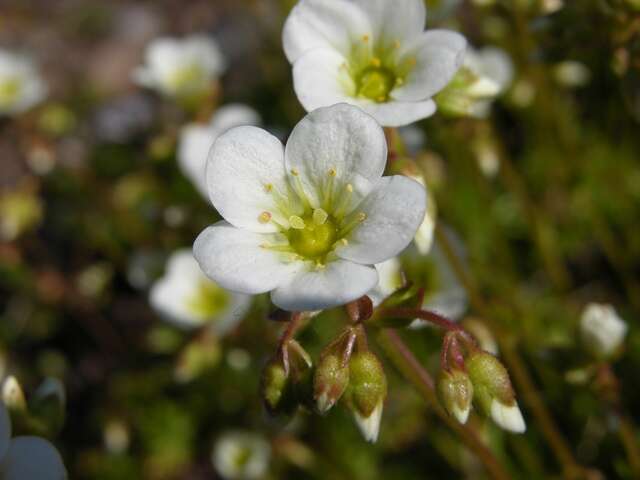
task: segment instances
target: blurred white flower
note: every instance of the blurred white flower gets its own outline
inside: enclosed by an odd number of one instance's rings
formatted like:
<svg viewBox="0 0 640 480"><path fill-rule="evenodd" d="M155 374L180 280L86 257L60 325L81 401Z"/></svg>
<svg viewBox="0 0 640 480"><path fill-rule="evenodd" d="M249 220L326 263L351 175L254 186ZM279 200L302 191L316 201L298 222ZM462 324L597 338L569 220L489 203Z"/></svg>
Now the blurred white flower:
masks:
<svg viewBox="0 0 640 480"><path fill-rule="evenodd" d="M299 100L307 111L341 102L357 105L370 114L382 125L392 127L406 125L432 115L437 107L431 98L447 85L461 65L466 42L462 35L449 30L431 30L425 32L426 10L424 0L301 0L294 8L286 21L283 33L284 50L293 67L294 87Z"/></svg>
<svg viewBox="0 0 640 480"><path fill-rule="evenodd" d="M262 478L268 470L271 453L271 448L268 442L261 436L252 432L240 431L230 431L222 434L215 444L212 456L212 462L215 468L222 477L226 479L252 480Z"/></svg>
<svg viewBox="0 0 640 480"><path fill-rule="evenodd" d="M201 97L207 94L215 81L224 71L226 67L226 62L215 40L205 35L193 35L182 39L178 38L161 37L154 40L147 46L144 64L133 71L133 78L139 85L154 89L167 96L193 100Z"/></svg>
<svg viewBox="0 0 640 480"><path fill-rule="evenodd" d="M0 49L0 115L9 115L18 114L24 112L44 99L47 90L46 86L33 63L29 58L6 50Z"/></svg>
<svg viewBox="0 0 640 480"><path fill-rule="evenodd" d="M467 309L468 300L465 289L459 282L446 256L437 243L426 256L416 251L410 250L404 255L403 262L405 272L408 278L417 285L423 287L425 292L422 308L438 313L454 321L460 319ZM449 237L457 251L458 257L464 261L464 250L459 240L448 231ZM429 325L429 323L417 318L409 327L418 328Z"/></svg>
<svg viewBox="0 0 640 480"><path fill-rule="evenodd" d="M378 275L378 283L375 288L367 293L372 302L374 307L378 306L387 298L399 289L405 285L405 279L400 260L395 257L375 265Z"/></svg>
<svg viewBox="0 0 640 480"><path fill-rule="evenodd" d="M627 325L618 315L613 306L606 304L590 303L585 308L582 314L580 324L581 332L583 340L587 348L594 354L599 357L610 357L621 346L628 329Z"/></svg>
<svg viewBox="0 0 640 480"><path fill-rule="evenodd" d="M167 263L165 275L154 283L150 291L150 304L167 320L182 328L195 328L207 325L217 334L222 335L228 332L242 319L249 309L251 301L249 296L228 291L215 284L203 274L191 251L187 249L182 249L173 253Z"/></svg>
<svg viewBox="0 0 640 480"><path fill-rule="evenodd" d="M410 243L424 217L426 205L425 190L420 184L404 176L382 177L387 157L386 141L382 129L372 117L350 105L340 104L310 112L293 130L285 149L277 138L256 127L237 127L220 136L214 145L208 159L207 176L210 199L225 220L205 229L194 242L195 256L205 273L225 288L251 294L270 292L274 305L289 311L313 311L347 303L365 294L377 284L378 276L373 266L395 256Z"/></svg>
<svg viewBox="0 0 640 480"><path fill-rule="evenodd" d="M261 121L259 114L249 106L238 104L230 104L219 109L215 112L208 124L192 123L183 127L180 133L177 156L180 168L185 176L191 180L203 197L208 198L205 170L208 153L217 137L231 128L244 125L260 125Z"/></svg>
<svg viewBox="0 0 640 480"><path fill-rule="evenodd" d="M585 86L590 81L591 73L587 66L578 61L566 60L555 65L553 69L553 74L556 81L565 87L574 88Z"/></svg>
<svg viewBox="0 0 640 480"><path fill-rule="evenodd" d="M54 446L43 438L32 436L22 436L11 438L12 429L10 417L4 403L0 402L0 477L4 480L63 480L68 478L62 459Z"/></svg>
<svg viewBox="0 0 640 480"><path fill-rule="evenodd" d="M472 116L478 118L485 118L489 114L492 101L504 92L510 85L513 79L513 63L505 51L496 47L485 47L479 50L468 48L466 52L463 65L450 83L436 98L439 107L445 112L453 115Z"/></svg>

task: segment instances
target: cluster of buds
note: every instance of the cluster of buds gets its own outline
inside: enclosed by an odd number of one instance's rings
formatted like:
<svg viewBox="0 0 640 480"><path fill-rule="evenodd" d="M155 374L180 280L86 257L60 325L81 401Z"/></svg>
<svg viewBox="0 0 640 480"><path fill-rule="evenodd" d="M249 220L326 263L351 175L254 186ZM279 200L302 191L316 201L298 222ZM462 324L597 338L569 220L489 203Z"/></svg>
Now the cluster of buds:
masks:
<svg viewBox="0 0 640 480"><path fill-rule="evenodd" d="M468 333L461 329L449 331L445 336L442 353L442 369L438 384L438 393L445 409L461 423L466 423L474 401L486 415L490 416L497 425L506 430L517 433L525 432L526 426L518 405L508 372L502 363L492 354L480 349Z"/></svg>
<svg viewBox="0 0 640 480"><path fill-rule="evenodd" d="M315 367L309 356L298 342L291 337L296 316L286 331L277 354L266 364L262 378L262 396L268 410L273 413L280 412L290 413L298 404L313 409L323 415L340 402L352 411L355 421L367 441L373 442L377 440L387 388L387 380L381 363L375 354L369 350L365 329L362 322L370 317L373 310L369 297L365 297L348 305L346 309L351 322L337 337L324 348Z"/></svg>

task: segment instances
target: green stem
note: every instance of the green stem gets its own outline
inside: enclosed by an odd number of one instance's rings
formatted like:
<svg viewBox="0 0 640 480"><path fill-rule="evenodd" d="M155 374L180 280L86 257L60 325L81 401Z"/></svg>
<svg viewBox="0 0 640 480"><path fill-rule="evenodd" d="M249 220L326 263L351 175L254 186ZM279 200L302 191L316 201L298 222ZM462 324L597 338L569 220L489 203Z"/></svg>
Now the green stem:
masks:
<svg viewBox="0 0 640 480"><path fill-rule="evenodd" d="M482 442L475 431L467 426L461 424L447 414L438 402L433 379L416 358L394 329L382 329L378 336L379 344L393 363L406 379L411 382L427 403L435 412L460 438L469 449L474 452L492 478L499 480L505 480L511 478L498 461L491 451Z"/></svg>

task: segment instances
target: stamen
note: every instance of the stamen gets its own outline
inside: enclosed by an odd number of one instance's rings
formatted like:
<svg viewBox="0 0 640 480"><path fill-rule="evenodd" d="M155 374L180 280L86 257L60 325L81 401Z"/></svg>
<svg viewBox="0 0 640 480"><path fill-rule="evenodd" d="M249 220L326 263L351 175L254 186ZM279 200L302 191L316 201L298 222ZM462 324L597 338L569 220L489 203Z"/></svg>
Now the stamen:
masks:
<svg viewBox="0 0 640 480"><path fill-rule="evenodd" d="M352 184L347 184L345 187L345 191L342 195L336 208L334 211L334 217L339 219L343 218L349 205L353 191L353 187Z"/></svg>
<svg viewBox="0 0 640 480"><path fill-rule="evenodd" d="M371 65L377 68L379 68L381 65L381 60L377 57L373 57L371 60Z"/></svg>
<svg viewBox="0 0 640 480"><path fill-rule="evenodd" d="M269 183L268 183L264 185L264 187L266 192L269 193L271 192L273 188L273 184Z"/></svg>
<svg viewBox="0 0 640 480"><path fill-rule="evenodd" d="M272 218L272 214L271 213L267 211L263 211L258 217L258 221L263 224L264 224L268 223L271 219Z"/></svg>
<svg viewBox="0 0 640 480"><path fill-rule="evenodd" d="M362 36L362 40L366 43L368 42L370 38L368 34L367 36L366 34Z"/></svg>
<svg viewBox="0 0 640 480"><path fill-rule="evenodd" d="M294 188L296 193L302 202L305 210L309 210L311 207L311 202L307 196L299 176L299 172L296 168L289 170L294 179Z"/></svg>
<svg viewBox="0 0 640 480"><path fill-rule="evenodd" d="M353 218L344 225L338 233L337 237L343 238L347 236L352 230L363 222L367 217L366 213L362 212L358 212Z"/></svg>
<svg viewBox="0 0 640 480"><path fill-rule="evenodd" d="M289 244L281 244L277 245L265 243L262 244L260 244L260 248L266 249L278 252L291 253L295 254L295 253Z"/></svg>
<svg viewBox="0 0 640 480"><path fill-rule="evenodd" d="M313 220L313 222L317 225L322 225L327 221L328 215L326 211L322 209L315 209L312 216Z"/></svg>
<svg viewBox="0 0 640 480"><path fill-rule="evenodd" d="M300 217L295 215L293 215L289 217L289 222L292 228L296 229L301 230L305 228L305 224L304 220Z"/></svg>

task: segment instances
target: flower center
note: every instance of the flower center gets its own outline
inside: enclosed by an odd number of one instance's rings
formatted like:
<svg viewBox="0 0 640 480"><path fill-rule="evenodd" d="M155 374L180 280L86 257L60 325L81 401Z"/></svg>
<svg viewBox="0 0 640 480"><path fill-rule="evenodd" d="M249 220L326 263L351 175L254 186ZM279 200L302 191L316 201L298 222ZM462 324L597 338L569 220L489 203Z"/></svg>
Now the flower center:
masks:
<svg viewBox="0 0 640 480"><path fill-rule="evenodd" d="M397 85L397 78L394 72L387 68L380 66L369 66L362 71L356 80L357 86L357 92L358 96L364 97L377 102L384 102L388 100L390 92Z"/></svg>
<svg viewBox="0 0 640 480"><path fill-rule="evenodd" d="M8 79L0 80L0 106L7 106L12 104L16 99L20 93L21 89L21 84L19 80L15 78L10 78Z"/></svg>
<svg viewBox="0 0 640 480"><path fill-rule="evenodd" d="M201 87L206 77L204 69L198 63L193 63L181 67L172 72L169 78L169 84L174 91L179 92Z"/></svg>
<svg viewBox="0 0 640 480"><path fill-rule="evenodd" d="M194 294L186 299L186 306L190 313L201 320L206 320L211 319L224 310L228 306L230 299L229 294L217 285L209 281L202 280L199 284Z"/></svg>
<svg viewBox="0 0 640 480"><path fill-rule="evenodd" d="M288 230L287 234L291 247L296 253L305 258L315 260L319 260L332 250L338 235L338 229L334 220L329 217L325 214L317 214L310 217L302 218L302 223L292 222L292 228Z"/></svg>

